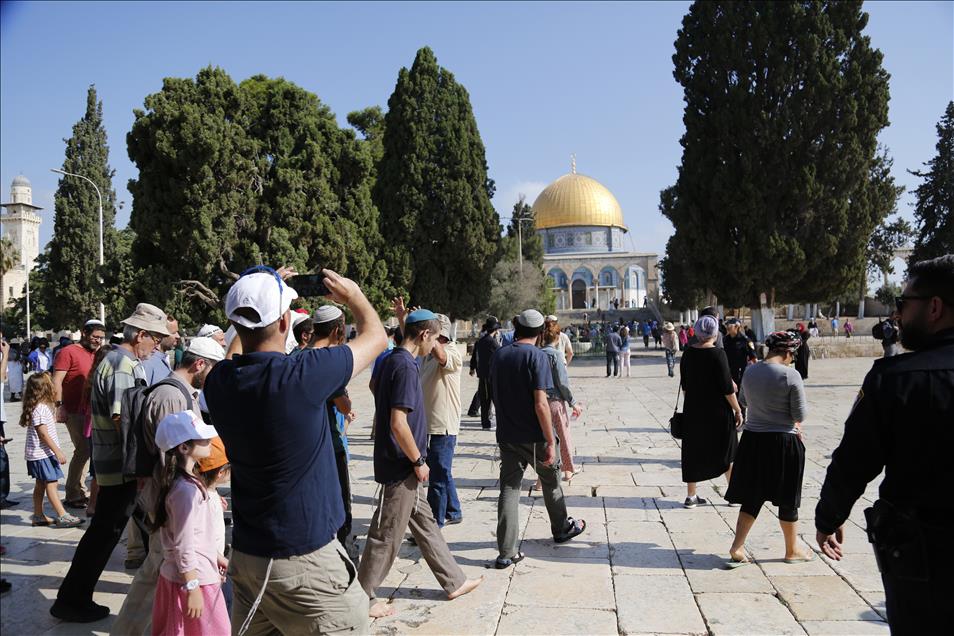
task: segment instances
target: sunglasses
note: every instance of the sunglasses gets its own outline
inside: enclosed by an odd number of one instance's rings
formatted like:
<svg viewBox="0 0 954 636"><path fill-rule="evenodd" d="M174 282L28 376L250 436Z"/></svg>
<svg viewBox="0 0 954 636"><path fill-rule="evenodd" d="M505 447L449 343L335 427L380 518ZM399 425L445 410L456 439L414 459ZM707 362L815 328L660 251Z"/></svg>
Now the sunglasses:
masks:
<svg viewBox="0 0 954 636"><path fill-rule="evenodd" d="M903 295L895 297L895 302L896 308L899 313L903 312L904 305L907 301L916 300L924 300L929 299L933 296L917 295Z"/></svg>

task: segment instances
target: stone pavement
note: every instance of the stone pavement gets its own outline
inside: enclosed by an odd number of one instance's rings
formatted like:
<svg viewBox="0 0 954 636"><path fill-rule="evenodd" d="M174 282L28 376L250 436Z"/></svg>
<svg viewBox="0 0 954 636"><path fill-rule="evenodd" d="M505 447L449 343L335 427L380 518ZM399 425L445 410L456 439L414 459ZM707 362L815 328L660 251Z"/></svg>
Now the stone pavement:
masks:
<svg viewBox="0 0 954 636"><path fill-rule="evenodd" d="M564 489L571 515L587 519L587 532L563 546L552 543L542 500L529 490L534 477L528 469L521 506L523 563L504 571L488 569L494 558L497 496L494 433L480 430L479 422L465 416L454 467L465 522L443 530L453 553L469 576L486 575L485 583L472 594L448 603L416 548L406 543L379 594L390 598L398 614L371 624L375 634L886 634L883 587L863 529L862 509L876 496L877 479L856 507L846 528L846 559L836 564L820 556L808 564L783 564L783 543L774 507L762 512L746 546L756 563L730 571L723 569L739 508L729 508L722 498L724 479L700 484L699 493L711 503L688 511L681 506L686 492L680 480L679 446L666 430L677 388L658 353L638 351L631 378L605 380L603 363L579 359L570 366L573 389L587 409L571 426L582 471ZM90 625L60 624L47 612L83 530L32 528L29 523L31 481L24 470L22 430L15 424L20 404L7 404L14 499L22 503L2 512L2 542L9 549L0 566L15 589L0 600L0 631L6 634L84 634L108 632L110 619ZM813 360L807 387L811 415L804 425L808 452L799 535L814 550L813 512L830 454L840 439L843 423L872 358ZM355 525L363 543L372 511L376 487L371 476L372 446L368 436L373 406L365 372L350 385L358 418L351 431ZM124 545L118 547L97 588L96 600L118 611L132 575L123 569ZM463 385L465 409L477 383L465 374ZM69 441L64 427L59 439Z"/></svg>

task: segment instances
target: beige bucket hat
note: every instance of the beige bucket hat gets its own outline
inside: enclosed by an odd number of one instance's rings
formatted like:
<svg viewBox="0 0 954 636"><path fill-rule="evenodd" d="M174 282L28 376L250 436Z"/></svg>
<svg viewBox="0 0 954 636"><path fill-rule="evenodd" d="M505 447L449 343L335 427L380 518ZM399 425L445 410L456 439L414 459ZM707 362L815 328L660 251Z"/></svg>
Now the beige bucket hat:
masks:
<svg viewBox="0 0 954 636"><path fill-rule="evenodd" d="M153 333L165 336L170 335L167 326L168 319L166 313L156 306L146 303L139 303L132 315L121 322L121 324L127 325Z"/></svg>

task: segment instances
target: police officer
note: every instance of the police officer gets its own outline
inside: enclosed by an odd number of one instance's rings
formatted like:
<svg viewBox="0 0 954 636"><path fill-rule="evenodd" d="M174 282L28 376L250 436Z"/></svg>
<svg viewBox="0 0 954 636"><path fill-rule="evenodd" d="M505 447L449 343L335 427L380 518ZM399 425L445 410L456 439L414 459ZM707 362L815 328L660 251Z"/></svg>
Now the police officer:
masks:
<svg viewBox="0 0 954 636"><path fill-rule="evenodd" d="M950 600L954 592L954 554L951 543L954 500L951 496L951 459L954 448L954 254L934 259L917 263L908 270L909 278L902 295L896 299L901 344L912 353L877 360L863 382L862 389L847 420L842 441L833 454L815 514L818 543L824 554L837 561L843 557L843 526L853 506L871 480L885 470L878 502L865 511L867 529L882 574L888 619L892 634L929 634L950 621Z"/></svg>

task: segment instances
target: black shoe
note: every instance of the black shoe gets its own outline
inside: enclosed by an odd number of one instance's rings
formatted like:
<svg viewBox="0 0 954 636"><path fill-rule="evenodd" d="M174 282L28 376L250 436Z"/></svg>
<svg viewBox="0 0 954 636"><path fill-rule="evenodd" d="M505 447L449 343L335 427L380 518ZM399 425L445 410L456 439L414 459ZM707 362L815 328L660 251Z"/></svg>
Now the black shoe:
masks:
<svg viewBox="0 0 954 636"><path fill-rule="evenodd" d="M480 413L476 412L468 412L467 415L469 417L478 417Z"/></svg>
<svg viewBox="0 0 954 636"><path fill-rule="evenodd" d="M11 583L5 579L0 579L0 594L5 594L11 591L12 587Z"/></svg>
<svg viewBox="0 0 954 636"><path fill-rule="evenodd" d="M445 521L445 525L456 525L462 523L462 515L461 517L451 518L447 518Z"/></svg>
<svg viewBox="0 0 954 636"><path fill-rule="evenodd" d="M0 503L0 509L4 509L12 507L17 505L20 502L7 499L3 499Z"/></svg>
<svg viewBox="0 0 954 636"><path fill-rule="evenodd" d="M126 559L124 562L124 568L128 570L138 570L144 562L144 558L140 559Z"/></svg>
<svg viewBox="0 0 954 636"><path fill-rule="evenodd" d="M88 623L101 620L109 616L110 612L109 608L92 602L83 607L77 607L64 602L60 600L56 600L50 610L50 614L55 617L66 622L83 623Z"/></svg>

